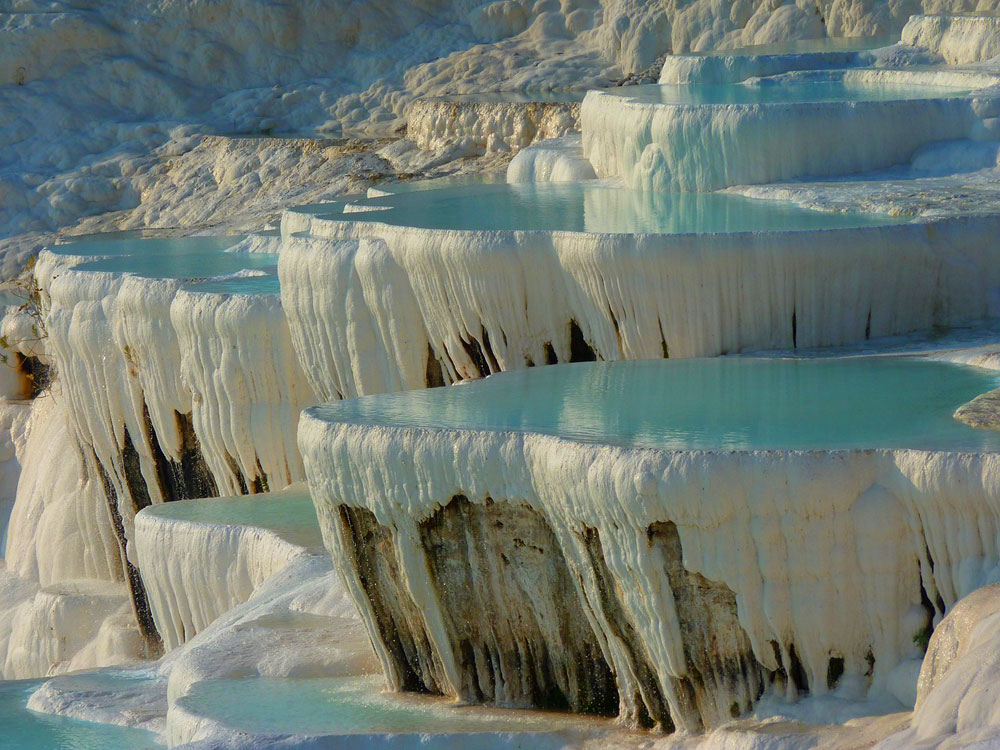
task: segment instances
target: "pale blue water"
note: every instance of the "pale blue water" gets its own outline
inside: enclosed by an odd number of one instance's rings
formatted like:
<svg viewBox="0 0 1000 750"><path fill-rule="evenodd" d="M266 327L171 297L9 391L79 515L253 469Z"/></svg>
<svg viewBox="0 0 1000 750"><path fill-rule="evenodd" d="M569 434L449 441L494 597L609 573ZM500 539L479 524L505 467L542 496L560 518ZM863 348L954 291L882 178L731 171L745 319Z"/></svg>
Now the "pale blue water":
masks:
<svg viewBox="0 0 1000 750"><path fill-rule="evenodd" d="M217 276L229 275L246 269L260 269L269 271L277 266L277 255L260 253L227 253L219 250L199 252L161 253L153 250L139 254L99 259L75 265L73 270L95 272L129 273L148 278L191 279L206 279ZM244 283L250 282L253 277L245 277L236 280Z"/></svg>
<svg viewBox="0 0 1000 750"><path fill-rule="evenodd" d="M275 266L274 267L259 269L269 271L265 275L255 276L242 276L234 278L218 279L209 279L184 283L183 288L187 290L205 293L253 295L280 294L280 285Z"/></svg>
<svg viewBox="0 0 1000 750"><path fill-rule="evenodd" d="M277 256L272 254L233 252L225 252L242 240L245 236L161 238L152 238L126 233L114 233L107 235L92 235L82 240L48 248L59 255L95 256L94 260L75 265L76 270L128 273L150 278L191 279L190 288L208 292L255 294L277 293ZM266 275L225 278L244 270L259 270Z"/></svg>
<svg viewBox="0 0 1000 750"><path fill-rule="evenodd" d="M438 178L379 182L369 189L393 195L447 188L472 187L476 188L482 185L491 185L506 184L506 172L479 172ZM293 207L296 213L326 216L343 213L343 209L346 204L365 205L375 200L378 196L369 197L365 194L348 194L334 200Z"/></svg>
<svg viewBox="0 0 1000 750"><path fill-rule="evenodd" d="M640 102L671 105L789 104L804 104L831 102L877 102L957 97L967 95L970 90L946 86L891 83L865 83L830 79L812 80L753 79L755 81L739 83L679 85L675 84L649 85L608 89L606 93Z"/></svg>
<svg viewBox="0 0 1000 750"><path fill-rule="evenodd" d="M536 230L608 233L706 233L803 230L873 226L901 223L906 219L881 214L823 212L803 208L786 201L758 200L725 193L660 193L635 191L600 183L465 184L433 190L421 190L363 200L363 204L392 209L344 214L330 214L327 218L348 221L372 221L401 226L464 230Z"/></svg>
<svg viewBox="0 0 1000 750"><path fill-rule="evenodd" d="M459 187L506 183L506 174L503 170L499 172L482 172L420 180L411 180L374 184L373 189L393 194L407 193L420 191ZM354 198L349 202L364 203L370 200L364 197Z"/></svg>
<svg viewBox="0 0 1000 750"><path fill-rule="evenodd" d="M611 722L574 716L509 710L493 710L474 707L456 707L446 699L383 693L384 681L380 676L301 679L260 678L223 680L198 683L179 703L200 715L214 718L229 726L260 734L304 733L309 734L408 733L549 732L564 729L611 728Z"/></svg>
<svg viewBox="0 0 1000 750"><path fill-rule="evenodd" d="M429 98L430 101L465 102L534 103L569 103L582 101L586 91L578 90L557 92L553 91L543 92L537 91L515 92L481 92L466 94L455 94Z"/></svg>
<svg viewBox="0 0 1000 750"><path fill-rule="evenodd" d="M819 39L803 40L761 45L751 45L725 50L713 50L700 53L690 53L705 56L750 56L834 53L863 51L880 48L898 42L898 37L859 37L841 38L831 37Z"/></svg>
<svg viewBox="0 0 1000 750"><path fill-rule="evenodd" d="M152 732L96 723L29 711L26 706L29 697L42 681L0 681L0 747L4 750L163 750L163 746L156 743Z"/></svg>
<svg viewBox="0 0 1000 750"><path fill-rule="evenodd" d="M536 432L587 442L672 449L741 450L895 449L906 448L958 451L1000 451L1000 432L976 430L952 418L955 409L980 394L1000 386L999 373L942 362L902 358L861 357L845 359L773 359L729 358L585 363L534 368L501 374L460 386L359 398L314 408L313 413L330 421L407 427Z"/></svg>
<svg viewBox="0 0 1000 750"><path fill-rule="evenodd" d="M104 235L90 235L64 244L47 247L52 252L59 255L90 256L124 256L144 254L154 254L164 256L177 256L221 252L242 240L243 236L162 238L144 237L141 232L123 232Z"/></svg>
<svg viewBox="0 0 1000 750"><path fill-rule="evenodd" d="M298 213L316 215L326 215L332 212L341 212L345 203L352 199L357 201L366 199L363 194L354 194L334 200L302 205L294 207L294 211Z"/></svg>
<svg viewBox="0 0 1000 750"><path fill-rule="evenodd" d="M210 524L223 524L247 526L270 529L292 542L310 548L323 546L313 503L309 491L289 491L245 496L188 500L152 505L139 512L144 515L176 520Z"/></svg>

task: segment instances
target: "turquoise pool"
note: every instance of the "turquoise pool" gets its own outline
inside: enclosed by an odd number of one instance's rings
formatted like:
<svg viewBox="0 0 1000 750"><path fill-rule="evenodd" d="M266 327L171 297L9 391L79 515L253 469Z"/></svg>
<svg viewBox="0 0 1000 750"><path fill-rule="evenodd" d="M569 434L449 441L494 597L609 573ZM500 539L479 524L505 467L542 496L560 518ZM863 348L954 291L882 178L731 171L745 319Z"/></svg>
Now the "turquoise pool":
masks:
<svg viewBox="0 0 1000 750"><path fill-rule="evenodd" d="M167 519L208 524L226 524L270 529L292 542L308 548L321 547L322 541L314 507L309 493L306 489L244 496L187 500L152 505L139 512L144 515Z"/></svg>
<svg viewBox="0 0 1000 750"><path fill-rule="evenodd" d="M455 387L365 397L313 408L312 414L332 422L424 428L535 432L588 442L667 449L725 450L916 449L986 451L1000 450L1000 432L976 430L952 418L955 409L981 393L1000 386L1000 373L937 361L912 358L862 357L842 359L773 359L731 358L584 363L536 368L506 373Z"/></svg>
<svg viewBox="0 0 1000 750"><path fill-rule="evenodd" d="M184 284L182 288L189 291L205 293L255 295L280 294L280 285L278 277L275 256L268 255L274 265L268 266L257 266L255 270L267 271L261 275L245 276L239 276L191 281Z"/></svg>
<svg viewBox="0 0 1000 750"><path fill-rule="evenodd" d="M369 193L380 192L395 194L468 186L476 186L488 184L506 184L506 172L501 172L472 173L427 179L412 180L378 183L369 189ZM350 202L359 203L364 203L368 200L364 196L358 197L350 197Z"/></svg>
<svg viewBox="0 0 1000 750"><path fill-rule="evenodd" d="M46 714L37 713L26 708L27 700L42 681L0 681L0 747L6 750L163 750L163 746L155 742L155 735L146 731Z"/></svg>
<svg viewBox="0 0 1000 750"><path fill-rule="evenodd" d="M141 233L122 232L103 235L88 235L80 239L63 244L50 246L48 250L58 255L85 256L95 256L99 257L112 256L120 257L141 254L154 254L164 256L175 256L221 252L241 241L243 236L206 236L159 238L145 236Z"/></svg>
<svg viewBox="0 0 1000 750"><path fill-rule="evenodd" d="M258 253L228 253L219 251L174 253L159 253L154 251L88 261L74 266L75 271L129 273L149 278L192 279L209 279L220 276L226 276L250 269L269 271L277 266L277 255ZM255 277L237 277L232 281L249 282Z"/></svg>
<svg viewBox="0 0 1000 750"><path fill-rule="evenodd" d="M75 266L75 270L118 273L129 273L148 278L188 279L186 287L198 291L227 293L262 294L278 292L277 255L261 253L226 252L246 237L240 236L153 238L125 233L113 233L106 236L92 235L83 240L47 248L57 255L94 257Z"/></svg>
<svg viewBox="0 0 1000 750"><path fill-rule="evenodd" d="M906 219L879 214L822 212L803 208L790 202L752 199L725 193L659 193L635 191L603 183L583 182L579 183L465 184L430 190L416 190L358 201L374 210L342 214L331 212L327 218L349 221L372 221L393 225L448 230L533 230L608 233L713 233L804 230L874 226L901 223Z"/></svg>
<svg viewBox="0 0 1000 750"><path fill-rule="evenodd" d="M739 83L703 84L660 84L608 89L606 93L639 102L669 105L815 104L827 102L877 102L945 98L967 95L970 90L948 86L906 83L848 81L836 79L787 80L780 78L762 78Z"/></svg>
<svg viewBox="0 0 1000 750"><path fill-rule="evenodd" d="M613 729L611 721L569 715L473 707L458 707L446 699L384 692L384 680L378 676L296 679L259 678L218 680L198 683L177 703L187 710L254 734L344 734L395 733L415 734L496 733L545 733L569 730Z"/></svg>

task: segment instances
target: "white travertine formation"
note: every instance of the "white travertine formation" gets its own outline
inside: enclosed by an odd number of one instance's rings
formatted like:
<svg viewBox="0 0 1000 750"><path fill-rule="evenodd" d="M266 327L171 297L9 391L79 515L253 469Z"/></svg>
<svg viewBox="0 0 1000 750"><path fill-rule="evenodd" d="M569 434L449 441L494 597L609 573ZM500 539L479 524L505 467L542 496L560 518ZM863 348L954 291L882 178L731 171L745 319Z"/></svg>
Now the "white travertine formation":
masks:
<svg viewBox="0 0 1000 750"><path fill-rule="evenodd" d="M129 593L124 583L118 547L107 510L107 502L95 478L88 477L65 411L66 403L51 393L20 409L17 421L15 469L19 470L17 497L10 519L5 567L0 576L4 611L0 621L0 675L4 679L18 679L131 662L148 656L129 604Z"/></svg>
<svg viewBox="0 0 1000 750"><path fill-rule="evenodd" d="M110 525L122 554L119 558L138 621L152 651L160 645L137 566L133 524L135 513L148 505L179 498L266 491L302 479L302 469L293 437L298 410L314 400L293 354L278 296L228 297L180 292L181 281L64 269L76 259L45 252L36 269L48 301L45 318L48 352L58 362L59 392L65 403L86 475L111 512Z"/></svg>
<svg viewBox="0 0 1000 750"><path fill-rule="evenodd" d="M825 693L832 658L842 659L844 679L875 691L885 690L891 670L915 651L914 635L926 625L922 597L934 604L939 616L979 583L976 574L1000 562L996 534L979 532L999 526L996 456L911 451L759 452L724 453L627 449L583 444L535 434L407 429L329 423L308 410L300 425L299 440L325 538L374 639L379 635L379 611L362 590L339 508L344 505L370 512L392 542L400 585L419 613L408 632L423 634L440 665L435 672L439 689L458 696L469 693L460 676L471 667L444 630L440 595L426 571L433 551L421 546L421 535L456 495L476 505L503 502L528 507L548 524L558 544L542 560L564 556L580 601L540 590L532 603L543 622L560 613L545 610L553 602L575 618L583 608L617 680L621 715L634 720L645 694L630 660L647 658L674 722L680 727L716 726L747 699L741 679L706 688L713 695L692 712L671 681L690 677L670 584L657 546L647 542L656 523L673 523L680 538L684 569L734 593L739 624L752 645L753 658L765 671L801 672L812 694ZM642 646L639 656L618 648L617 626L593 580L602 576L579 530L594 529L621 608ZM391 682L400 685L399 665L385 644L378 651Z"/></svg>
<svg viewBox="0 0 1000 750"><path fill-rule="evenodd" d="M158 513L147 511L136 515L136 545L141 570L154 621L167 650L171 651L191 639L219 617L249 599L262 583L310 551L300 540L281 533L280 529L269 528L235 516L224 523L174 517L172 511ZM282 498L264 495L254 502L282 504ZM202 500L182 503L213 502Z"/></svg>
<svg viewBox="0 0 1000 750"><path fill-rule="evenodd" d="M949 747L992 746L1000 739L1000 712L995 694L1000 665L1000 584L994 583L974 591L958 602L937 626L930 640L918 682L918 699L909 728L892 736L877 746L881 750L923 750L941 745ZM991 577L996 581L1000 570L995 569Z"/></svg>
<svg viewBox="0 0 1000 750"><path fill-rule="evenodd" d="M867 51L831 51L827 52L792 52L777 54L757 54L667 55L658 80L659 84L721 84L745 81L751 78L772 76L793 71L838 69L871 65L875 57Z"/></svg>
<svg viewBox="0 0 1000 750"><path fill-rule="evenodd" d="M61 270L47 286L52 305L48 313L49 343L64 364L60 372L83 443L91 447L115 484L119 499L143 491L153 503L178 496L158 475L163 459L180 465L191 451L199 451L220 491L238 492L255 486L279 488L302 477L293 439L296 413L313 399L292 352L279 299L273 295L219 295L180 291L181 281ZM138 456L141 479L124 466L126 434ZM43 281L62 259L46 252L38 266ZM191 420L192 435L185 435L185 420ZM132 514L122 510L128 529Z"/></svg>
<svg viewBox="0 0 1000 750"><path fill-rule="evenodd" d="M0 398L0 550L6 554L8 527L19 484L21 468L18 454L23 452L31 409L30 403L21 401L10 401Z"/></svg>
<svg viewBox="0 0 1000 750"><path fill-rule="evenodd" d="M32 404L27 424L23 425L17 448L20 467L17 497L8 525L8 542L5 555L7 572L42 586L53 585L65 580L122 581L121 564L104 497L97 479L87 476L66 410L65 399L58 395L49 395L38 399Z"/></svg>
<svg viewBox="0 0 1000 750"><path fill-rule="evenodd" d="M842 230L701 235L622 235L563 232L447 231L355 222L288 212L283 217L284 239L279 264L283 301L299 359L321 401L425 386L437 361L443 383L574 357L574 323L581 346L602 360L706 356L741 350L835 345L987 316L993 291L1000 283L994 238L1000 227L995 219L967 219ZM296 235L306 226L312 236Z"/></svg>
<svg viewBox="0 0 1000 750"><path fill-rule="evenodd" d="M282 291L282 299L298 360L321 402L368 394L420 388L427 384L429 343L415 295L404 268L396 260L385 243L378 240L346 241L290 237L283 242L278 268Z"/></svg>
<svg viewBox="0 0 1000 750"><path fill-rule="evenodd" d="M980 95L883 101L782 102L763 104L665 104L632 100L626 95L589 91L581 110L584 152L599 177L619 177L634 189L667 191L711 191L735 185L766 183L808 176L830 176L869 171L907 162L917 149L935 141L969 138L977 121L996 116L1000 108L1000 92L995 75L941 71L926 74L910 71L850 70L833 73L786 73L782 81L842 80L846 83L943 85L964 89L985 89Z"/></svg>
<svg viewBox="0 0 1000 750"><path fill-rule="evenodd" d="M299 411L316 400L295 356L280 299L277 295L237 295L211 294L180 291L171 303L170 316L181 352L181 381L192 393L192 423L203 454L221 493L246 492L255 481L263 488L279 489L304 477L294 438ZM248 486L240 487L241 475Z"/></svg>
<svg viewBox="0 0 1000 750"><path fill-rule="evenodd" d="M69 259L45 255L39 265L49 338L21 351L56 366L54 400L1 408L0 505L19 478L0 590L0 676L24 677L129 661L152 653L135 624L134 564L140 566L153 621L165 639L174 700L199 680L231 675L300 675L358 668L369 660L365 638L330 565L268 530L233 524L194 524L135 512L181 495L273 490L306 474L295 440L299 410L313 402L442 384L552 361L705 355L745 349L837 345L1000 313L1000 219L985 216L851 230L700 236L434 231L288 212L282 238L264 233L247 239L243 251L281 251L281 297L184 292L179 282L68 271ZM344 532L335 504L366 508L392 535L402 593L420 607L396 623L427 637L436 688L466 696L468 656L447 640L443 593L429 584L421 526L459 493L479 512L490 502L512 509L512 522L549 530L574 580L551 596L538 576L535 606L586 631L614 673L624 721L673 719L683 729L717 726L755 701L763 672L776 690L824 692L839 659L842 686L903 694L929 606L940 621L913 727L891 748L989 740L1000 719L993 696L1000 629L989 601L980 613L964 595L997 573L997 457L907 452L723 455L588 448L551 438L334 428L305 420L300 434L330 545L339 550ZM329 143L295 149L210 145L202 131L398 133L407 110L411 136L425 149L459 146L451 155L508 151L578 128L577 105L411 101L501 83L523 91L638 80L665 51L897 30L909 12L969 9L969 0L743 2L612 0L419 0L415 2L111 2L80 12L27 1L0 16L0 131L0 234L55 229L94 212L135 210L121 226L199 224L265 185L289 190L325 160ZM666 108L598 95L584 105L585 136L527 147L509 166L511 182L621 177L634 187L695 189L879 168L905 160L922 144L944 138L996 139L1000 110L995 88L969 97L905 102ZM903 41L955 64L980 61L1000 53L997 19L923 16L908 24ZM662 80L716 82L872 61L866 52L821 57L671 59ZM675 526L687 574L715 598L705 617L734 618L739 626L712 631L704 619L684 618L652 526ZM848 80L992 87L998 79L983 66L978 72L847 72ZM703 656L752 654L753 661L704 670L684 648L691 625L722 635ZM419 158L394 159L391 145L358 163L359 180L392 178ZM205 729L178 708L170 723L173 740L197 739ZM381 616L352 579L352 559L337 559L371 627ZM391 682L409 680L372 627ZM24 315L5 318L2 332L21 341L32 320ZM81 112L91 124L84 134L63 132ZM192 28L198 37L178 53L175 36ZM327 195L358 183L339 172ZM554 669L579 678L580 666L557 660ZM497 690L517 702L513 684Z"/></svg>
<svg viewBox="0 0 1000 750"><path fill-rule="evenodd" d="M15 617L3 671L5 677L52 675L99 666L106 666L137 661L145 656L142 641L132 617L128 591L123 583L88 580L67 580L58 584L41 588L34 597L20 607Z"/></svg>

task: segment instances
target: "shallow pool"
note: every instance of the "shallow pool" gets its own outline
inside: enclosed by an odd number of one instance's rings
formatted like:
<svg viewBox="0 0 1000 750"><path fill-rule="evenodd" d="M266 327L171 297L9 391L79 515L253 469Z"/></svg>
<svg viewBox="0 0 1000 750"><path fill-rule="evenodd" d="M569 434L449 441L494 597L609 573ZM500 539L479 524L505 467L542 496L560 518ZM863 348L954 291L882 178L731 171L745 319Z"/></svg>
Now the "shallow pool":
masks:
<svg viewBox="0 0 1000 750"><path fill-rule="evenodd" d="M148 278L193 279L213 280L217 277L226 276L233 277L223 280L245 284L257 285L253 276L232 276L242 271L258 269L268 273L277 267L277 255L261 253L229 253L218 250L175 252L158 252L154 247L136 254L102 258L75 265L74 270L92 272L128 273Z"/></svg>
<svg viewBox="0 0 1000 750"><path fill-rule="evenodd" d="M140 511L145 515L174 520L208 524L248 526L270 529L289 541L307 548L322 547L322 541L314 507L308 490L294 490L245 496L188 500L152 505Z"/></svg>
<svg viewBox="0 0 1000 750"><path fill-rule="evenodd" d="M277 273L276 260L271 260L276 265L259 267L254 270L265 272L257 275L239 275L220 278L213 278L191 281L184 284L182 288L189 291L204 293L223 294L261 295L280 293L280 285ZM274 259L273 255L268 257Z"/></svg>
<svg viewBox="0 0 1000 750"><path fill-rule="evenodd" d="M514 103L570 103L582 101L586 93L585 89L575 91L529 91L507 92L482 92L463 94L458 94L427 98L425 101L460 102L466 102L477 103L481 102Z"/></svg>
<svg viewBox="0 0 1000 750"><path fill-rule="evenodd" d="M129 273L148 278L166 278L189 280L185 287L197 291L221 293L265 294L278 292L277 255L264 253L227 252L243 240L246 236L213 236L153 238L130 233L111 233L107 235L92 235L82 240L47 248L56 255L94 257L75 266L75 270L94 272Z"/></svg>
<svg viewBox="0 0 1000 750"><path fill-rule="evenodd" d="M374 210L342 214L332 213L326 217L351 221L374 221L393 225L452 230L536 230L608 233L707 233L806 230L871 226L901 223L907 219L880 214L824 212L803 208L787 201L758 200L725 193L660 193L635 191L605 183L585 182L577 183L532 183L510 184L472 183L370 198L362 202Z"/></svg>
<svg viewBox="0 0 1000 750"><path fill-rule="evenodd" d="M215 719L231 727L258 734L302 733L306 734L419 733L436 734L494 732L552 732L568 730L612 729L611 721L532 711L497 710L478 707L457 707L446 699L383 692L384 680L378 676L299 679L258 678L221 680L199 683L177 703L193 713Z"/></svg>
<svg viewBox="0 0 1000 750"><path fill-rule="evenodd" d="M506 184L506 171L497 172L477 172L458 175L425 179L378 183L368 190L369 198L392 194L397 194L439 189L492 184ZM359 202L363 203L367 200L363 197L353 198L350 202Z"/></svg>
<svg viewBox="0 0 1000 750"><path fill-rule="evenodd" d="M152 254L167 256L221 252L234 245L245 237L239 236L223 236L165 237L149 237L140 232L115 233L88 235L63 244L50 246L48 250L58 255L85 256L125 256L141 254Z"/></svg>
<svg viewBox="0 0 1000 750"><path fill-rule="evenodd" d="M844 359L771 359L731 358L584 363L536 368L506 373L455 387L365 397L315 408L316 416L336 422L414 427L536 432L589 442L668 449L742 450L765 449L808 450L819 449L906 448L961 451L1000 450L1000 432L977 430L953 419L953 410L981 393L1000 386L1000 373L943 362L908 358L861 357Z"/></svg>
<svg viewBox="0 0 1000 750"><path fill-rule="evenodd" d="M31 711L26 708L27 700L43 681L34 680L30 681L0 681L0 746L5 750L110 750L114 749L143 750L162 750L163 746L155 742L153 734L146 731L105 724L101 724Z"/></svg>
<svg viewBox="0 0 1000 750"><path fill-rule="evenodd" d="M872 102L948 98L967 95L971 90L949 86L895 82L868 82L834 79L789 80L777 77L757 79L738 83L689 84L659 84L609 89L605 93L638 102L669 105L787 104L814 104L826 102Z"/></svg>

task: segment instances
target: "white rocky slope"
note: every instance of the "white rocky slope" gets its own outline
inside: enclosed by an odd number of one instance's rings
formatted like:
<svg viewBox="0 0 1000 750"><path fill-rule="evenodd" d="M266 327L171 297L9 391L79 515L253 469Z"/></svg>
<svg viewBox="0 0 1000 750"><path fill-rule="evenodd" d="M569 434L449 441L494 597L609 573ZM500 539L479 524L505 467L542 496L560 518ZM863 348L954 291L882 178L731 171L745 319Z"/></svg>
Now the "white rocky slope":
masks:
<svg viewBox="0 0 1000 750"><path fill-rule="evenodd" d="M131 222L147 225L225 221L224 216L193 207L188 216L171 209L161 186L176 184L172 163L199 149L199 133L344 132L393 132L402 126L407 105L414 97L479 91L587 88L647 70L664 53L829 36L874 35L898 32L912 13L995 8L993 0L912 0L872 3L861 0L744 0L737 3L622 0L463 0L295 2L163 2L120 0L104 3L15 0L0 8L0 138L7 146L0 154L0 237L51 231L75 224L79 218L114 211L135 211ZM34 245L23 240L0 247L16 260ZM249 169L265 185L287 169ZM198 186L185 178L180 195ZM213 176L224 187L225 174L216 170Z"/></svg>

